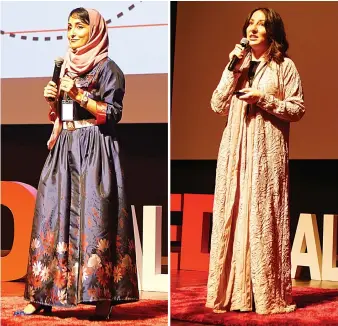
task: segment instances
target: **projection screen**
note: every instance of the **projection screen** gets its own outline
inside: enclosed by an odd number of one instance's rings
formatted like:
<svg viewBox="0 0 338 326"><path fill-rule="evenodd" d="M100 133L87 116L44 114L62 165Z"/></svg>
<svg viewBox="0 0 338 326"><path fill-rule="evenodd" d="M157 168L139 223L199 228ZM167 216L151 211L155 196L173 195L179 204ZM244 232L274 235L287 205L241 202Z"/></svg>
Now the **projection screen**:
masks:
<svg viewBox="0 0 338 326"><path fill-rule="evenodd" d="M109 32L109 57L119 65L126 77L126 93L122 123L167 123L168 82L168 4L164 2L155 2L109 1L105 2L87 1L46 1L42 2L34 1L1 1L1 124L44 124L49 123L47 116L48 107L43 97L43 88L51 78L54 67L54 59L65 54L68 44L66 31L68 16L72 9L79 7L93 8L99 11L106 20Z"/></svg>

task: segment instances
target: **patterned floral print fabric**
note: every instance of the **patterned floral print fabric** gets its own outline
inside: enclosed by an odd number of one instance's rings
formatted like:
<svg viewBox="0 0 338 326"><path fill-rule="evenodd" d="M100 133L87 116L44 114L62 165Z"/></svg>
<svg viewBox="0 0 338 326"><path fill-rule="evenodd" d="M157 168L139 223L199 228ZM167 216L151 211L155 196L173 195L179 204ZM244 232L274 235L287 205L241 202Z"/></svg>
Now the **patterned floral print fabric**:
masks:
<svg viewBox="0 0 338 326"><path fill-rule="evenodd" d="M231 72L225 69L220 82L213 94L211 101L212 109L225 117L225 127L220 146L217 167L213 219L207 301L206 306L214 309L215 313L233 310L250 311L254 309L258 314L266 314L292 311L296 308L292 301L291 290L291 268L289 230L288 177L289 132L290 122L299 121L305 112L300 78L293 61L287 58L281 64L261 62L257 69L252 88L260 90L265 94L255 105L247 106L246 102L240 100L232 93L248 86L248 72L251 54L248 53L239 72Z"/></svg>
<svg viewBox="0 0 338 326"><path fill-rule="evenodd" d="M126 201L124 189L124 178L120 160L119 146L116 137L116 123L120 120L122 112L122 101L124 93L124 77L122 72L112 60L105 60L100 69L94 68L92 72L78 80L84 90L89 90L91 98L107 103L107 118L105 124L78 129L74 131L63 130L46 160L41 174L35 208L27 273L27 281L24 296L29 301L47 305L74 306L80 303L91 303L103 300L110 300L115 304L138 300L138 293L136 263L132 218ZM87 111L76 104L74 115L81 119L89 118Z"/></svg>

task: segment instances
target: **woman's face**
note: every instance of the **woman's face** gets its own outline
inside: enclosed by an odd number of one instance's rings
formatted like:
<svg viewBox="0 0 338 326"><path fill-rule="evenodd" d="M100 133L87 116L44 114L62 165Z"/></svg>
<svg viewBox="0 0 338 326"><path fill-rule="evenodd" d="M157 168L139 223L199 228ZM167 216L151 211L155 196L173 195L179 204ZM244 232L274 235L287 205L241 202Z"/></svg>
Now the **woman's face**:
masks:
<svg viewBox="0 0 338 326"><path fill-rule="evenodd" d="M250 47L255 48L263 48L261 47L267 48L268 46L268 41L265 26L266 17L262 11L259 10L254 12L250 19L249 24L246 30L247 36L249 43Z"/></svg>
<svg viewBox="0 0 338 326"><path fill-rule="evenodd" d="M90 27L89 25L82 22L79 18L75 17L70 17L68 23L68 31L67 35L69 43L70 48L74 50L84 45L88 42L90 33Z"/></svg>

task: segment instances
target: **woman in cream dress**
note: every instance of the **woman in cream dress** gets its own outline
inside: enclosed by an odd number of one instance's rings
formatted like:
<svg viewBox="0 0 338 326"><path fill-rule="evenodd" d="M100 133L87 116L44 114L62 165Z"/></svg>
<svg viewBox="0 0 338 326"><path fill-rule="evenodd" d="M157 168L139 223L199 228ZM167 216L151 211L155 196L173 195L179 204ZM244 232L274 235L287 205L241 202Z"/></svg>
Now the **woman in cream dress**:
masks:
<svg viewBox="0 0 338 326"><path fill-rule="evenodd" d="M280 313L294 311L296 307L292 300L289 218L288 162L290 122L295 122L301 119L305 111L301 81L294 62L286 56L288 45L281 17L274 10L266 8L257 8L250 13L243 27L243 36L249 40L249 47L244 49L238 44L230 54L231 59L235 54L240 60L232 72L226 67L211 100L212 109L225 117L225 127L220 146L217 167L213 219L207 301L206 306L217 312L236 310L245 311L255 311L260 314ZM235 95L235 91L242 91L245 95Z"/></svg>

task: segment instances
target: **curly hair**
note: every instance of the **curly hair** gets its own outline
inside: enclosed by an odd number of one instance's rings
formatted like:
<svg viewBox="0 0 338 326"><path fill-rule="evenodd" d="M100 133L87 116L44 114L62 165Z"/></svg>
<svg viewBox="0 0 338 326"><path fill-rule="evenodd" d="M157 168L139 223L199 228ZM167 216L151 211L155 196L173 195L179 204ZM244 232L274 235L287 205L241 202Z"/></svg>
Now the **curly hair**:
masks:
<svg viewBox="0 0 338 326"><path fill-rule="evenodd" d="M274 61L279 64L283 62L285 57L288 57L287 52L289 45L287 40L283 22L281 16L277 12L272 9L268 8L256 8L249 14L243 26L242 32L244 37L247 37L247 33L246 30L249 24L251 18L253 14L257 11L262 11L266 18L264 26L266 30L269 46L267 54L268 61Z"/></svg>

